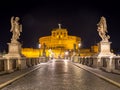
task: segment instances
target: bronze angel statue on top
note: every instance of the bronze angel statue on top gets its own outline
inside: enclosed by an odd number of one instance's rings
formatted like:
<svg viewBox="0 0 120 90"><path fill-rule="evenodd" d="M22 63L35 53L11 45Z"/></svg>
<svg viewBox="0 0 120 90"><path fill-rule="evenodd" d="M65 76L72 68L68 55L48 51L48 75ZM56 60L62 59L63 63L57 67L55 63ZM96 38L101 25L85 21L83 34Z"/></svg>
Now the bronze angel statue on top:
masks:
<svg viewBox="0 0 120 90"><path fill-rule="evenodd" d="M99 34L99 35L102 39L102 41L108 41L109 38L110 40L110 36L105 34L108 33L107 28L106 20L105 17L102 16L99 23L97 24L98 28L97 30Z"/></svg>
<svg viewBox="0 0 120 90"><path fill-rule="evenodd" d="M13 33L11 41L12 40L13 41L17 41L19 39L20 33L21 31L22 33L22 25L20 24L19 23L20 18L18 17L16 17L12 16L11 19L11 27L10 32L12 32Z"/></svg>

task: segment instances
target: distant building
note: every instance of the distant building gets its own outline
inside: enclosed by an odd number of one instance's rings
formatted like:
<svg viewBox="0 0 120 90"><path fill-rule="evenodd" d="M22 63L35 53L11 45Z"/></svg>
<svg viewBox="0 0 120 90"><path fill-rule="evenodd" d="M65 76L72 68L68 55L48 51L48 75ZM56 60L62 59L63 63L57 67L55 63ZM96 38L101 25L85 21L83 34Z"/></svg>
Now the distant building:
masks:
<svg viewBox="0 0 120 90"><path fill-rule="evenodd" d="M59 27L58 28L51 30L51 35L49 36L40 37L39 40L39 49L27 48L23 48L22 50L22 54L23 54L28 57L37 57L45 55L48 57L59 58L64 58L66 53L68 57L69 56L73 55L74 52L76 52L76 55L85 56L89 56L94 54L98 52L98 46L96 45L90 46L92 47L87 49L81 48L82 43L81 45L81 38L76 36L68 35L68 32L66 28L62 28L60 23L59 25L58 23Z"/></svg>
<svg viewBox="0 0 120 90"><path fill-rule="evenodd" d="M51 36L47 36L41 37L39 40L40 45L41 43L41 48L39 49L43 49L45 44L46 48L46 52L47 51L51 50L54 55L54 57L57 57L55 58L60 57L64 57L65 52L68 51L68 52L73 51L78 49L80 47L77 45L81 44L81 38L80 37L68 35L68 33L67 29L63 28L62 29L60 24L59 23L59 27L55 29L54 28L51 32ZM48 55L47 52L46 54Z"/></svg>
<svg viewBox="0 0 120 90"><path fill-rule="evenodd" d="M30 57L31 58L32 57L33 58L38 57L40 53L39 54L39 49L27 48L22 48L22 54L29 58Z"/></svg>

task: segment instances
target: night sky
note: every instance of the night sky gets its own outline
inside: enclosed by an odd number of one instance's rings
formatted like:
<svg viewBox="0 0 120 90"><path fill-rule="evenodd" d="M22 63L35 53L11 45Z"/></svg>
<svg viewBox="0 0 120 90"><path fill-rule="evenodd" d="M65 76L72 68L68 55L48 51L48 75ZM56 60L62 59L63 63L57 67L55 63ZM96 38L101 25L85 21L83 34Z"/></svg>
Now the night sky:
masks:
<svg viewBox="0 0 120 90"><path fill-rule="evenodd" d="M9 0L4 0L4 2L1 2L2 0L0 2L0 50L2 51L7 49L7 43L10 43L10 40L12 36L12 34L10 31L11 25L10 20L12 16L16 16L20 17L20 23L21 23L23 27L23 31L21 34L19 42L23 43L23 48L28 47L37 48L38 42L39 37L47 36L51 35L51 30L58 27L58 23L61 23L63 28L65 28L68 30L68 34L78 36L82 38L82 47L84 48L88 48L92 45L98 43L101 39L98 34L97 29L97 24L99 21L101 16L103 16L107 19L108 34L111 37L110 40L112 43L111 45L112 49L116 50L120 50L120 7L119 2L115 2L104 0L95 0L97 1L87 0L82 1L80 0L71 0L73 1L65 0L54 0L56 1L50 0L31 0L26 2L25 0L10 0L12 2L8 2Z"/></svg>

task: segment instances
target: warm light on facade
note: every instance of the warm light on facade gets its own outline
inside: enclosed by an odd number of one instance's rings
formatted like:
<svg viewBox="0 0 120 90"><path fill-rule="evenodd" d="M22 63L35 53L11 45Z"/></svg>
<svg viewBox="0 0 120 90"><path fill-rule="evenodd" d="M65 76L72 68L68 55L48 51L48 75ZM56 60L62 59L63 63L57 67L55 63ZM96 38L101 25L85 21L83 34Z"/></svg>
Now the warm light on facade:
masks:
<svg viewBox="0 0 120 90"><path fill-rule="evenodd" d="M40 51L39 53L39 49L27 48L22 48L22 54L26 56L27 57L31 57L29 58L33 57L31 58L38 57L39 57Z"/></svg>
<svg viewBox="0 0 120 90"><path fill-rule="evenodd" d="M53 52L54 54L55 52L55 56L57 59L58 56L63 57L64 57L64 52L67 50L73 50L74 48L74 44L76 44L76 49L80 48L79 47L78 44L81 43L81 38L80 37L68 35L68 33L67 29L63 28L60 26L58 27L60 28L54 29L51 31L51 36L46 36L42 37L39 39L39 43L41 43L41 49L43 49L43 45L45 42L46 46L46 51L47 53L50 48ZM49 54L48 56L50 56Z"/></svg>
<svg viewBox="0 0 120 90"><path fill-rule="evenodd" d="M47 57L52 57L57 58L59 57L64 58L65 56L65 52L68 51L69 51L69 55L71 56L72 55L74 50L77 50L75 51L79 54L77 55L84 56L88 56L93 55L93 54L98 52L98 46L96 45L90 47L92 48L85 49L81 48L82 44L81 43L81 39L80 37L68 35L68 33L67 29L61 27L60 23L59 26L60 27L52 30L51 31L51 35L49 36L40 37L39 40L38 48L37 49L29 48L22 48L22 54L26 56L27 57L39 57L43 55L43 51L45 48L45 53Z"/></svg>

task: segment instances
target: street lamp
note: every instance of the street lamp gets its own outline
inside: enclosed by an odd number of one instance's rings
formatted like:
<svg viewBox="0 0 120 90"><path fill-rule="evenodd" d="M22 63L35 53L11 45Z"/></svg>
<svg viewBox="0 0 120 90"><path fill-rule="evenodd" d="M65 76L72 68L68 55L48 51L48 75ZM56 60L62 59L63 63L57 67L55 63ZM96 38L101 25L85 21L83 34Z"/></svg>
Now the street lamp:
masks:
<svg viewBox="0 0 120 90"><path fill-rule="evenodd" d="M78 46L78 53L80 57L80 51L81 43L79 43Z"/></svg>
<svg viewBox="0 0 120 90"><path fill-rule="evenodd" d="M40 56L40 52L41 44L38 45L39 51L39 58Z"/></svg>
<svg viewBox="0 0 120 90"><path fill-rule="evenodd" d="M46 57L46 51L45 53L46 48L46 44L44 42L43 47L43 56Z"/></svg>

